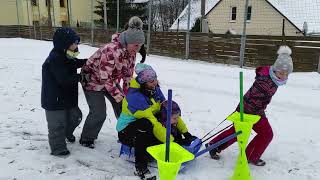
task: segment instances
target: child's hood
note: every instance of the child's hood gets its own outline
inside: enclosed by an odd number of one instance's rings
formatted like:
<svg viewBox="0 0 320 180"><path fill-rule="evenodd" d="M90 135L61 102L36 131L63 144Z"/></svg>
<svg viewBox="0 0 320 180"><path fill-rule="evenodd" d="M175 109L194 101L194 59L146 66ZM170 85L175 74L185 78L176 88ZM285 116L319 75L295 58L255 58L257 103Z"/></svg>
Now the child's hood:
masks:
<svg viewBox="0 0 320 180"><path fill-rule="evenodd" d="M269 74L270 66L260 66L262 67L257 67L256 70L256 76L268 76Z"/></svg>

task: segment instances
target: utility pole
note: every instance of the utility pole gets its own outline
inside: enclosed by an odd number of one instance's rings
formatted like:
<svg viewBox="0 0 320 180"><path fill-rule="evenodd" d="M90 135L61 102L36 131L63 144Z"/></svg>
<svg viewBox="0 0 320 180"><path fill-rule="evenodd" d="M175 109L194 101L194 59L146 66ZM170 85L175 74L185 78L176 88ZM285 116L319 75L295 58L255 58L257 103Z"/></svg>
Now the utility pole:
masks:
<svg viewBox="0 0 320 180"><path fill-rule="evenodd" d="M107 11L106 0L104 0L104 22L105 30L107 30L107 23L108 25L107 20Z"/></svg>
<svg viewBox="0 0 320 180"><path fill-rule="evenodd" d="M190 41L190 21L191 5L191 0L189 0L188 3L188 21L187 25L186 40L186 59L189 59L189 55Z"/></svg>
<svg viewBox="0 0 320 180"><path fill-rule="evenodd" d="M151 18L152 12L152 2L154 1L150 0L149 1L149 10L148 15L149 13L148 22L148 28L147 43L147 54L149 57L150 49L150 42L151 30L151 26L152 16Z"/></svg>
<svg viewBox="0 0 320 180"><path fill-rule="evenodd" d="M51 0L46 0L47 5L48 17L48 26L51 30L52 27L52 23L51 10Z"/></svg>
<svg viewBox="0 0 320 180"><path fill-rule="evenodd" d="M18 4L18 0L16 0L16 8L17 14L18 28L18 36L20 36L20 24L19 11Z"/></svg>
<svg viewBox="0 0 320 180"><path fill-rule="evenodd" d="M40 8L39 0L38 1L38 5L37 3L38 7L38 12L39 24L40 38L41 41L42 39L42 34L41 21Z"/></svg>
<svg viewBox="0 0 320 180"><path fill-rule="evenodd" d="M201 26L200 24L201 29L200 32L204 32L204 20L205 16L204 18L205 14L205 0L201 0Z"/></svg>
<svg viewBox="0 0 320 180"><path fill-rule="evenodd" d="M93 47L94 43L94 32L93 29L94 31L94 27L93 12L93 0L91 0L91 44Z"/></svg>
<svg viewBox="0 0 320 180"><path fill-rule="evenodd" d="M246 29L247 19L248 5L248 1L250 0L246 0L245 3L244 21L243 26L243 31L241 39L240 57L240 67L242 68L244 64L245 47L246 39Z"/></svg>
<svg viewBox="0 0 320 180"><path fill-rule="evenodd" d="M120 4L119 0L117 0L117 29L116 30L118 34L119 31L119 16L120 8Z"/></svg>
<svg viewBox="0 0 320 180"><path fill-rule="evenodd" d="M30 1L26 0L27 6L27 15L28 19L27 17L28 21L28 25L29 33L29 37L31 40L31 35L32 37L31 32L30 25L31 27L30 23L30 19L29 6L29 2Z"/></svg>
<svg viewBox="0 0 320 180"><path fill-rule="evenodd" d="M55 20L55 11L54 4L54 0L52 0L52 4L53 14L53 27L56 27Z"/></svg>
<svg viewBox="0 0 320 180"><path fill-rule="evenodd" d="M68 12L67 10L68 14L68 20L69 24L68 22L70 28L72 25L72 11L71 0L67 0L67 4L68 10L67 8Z"/></svg>

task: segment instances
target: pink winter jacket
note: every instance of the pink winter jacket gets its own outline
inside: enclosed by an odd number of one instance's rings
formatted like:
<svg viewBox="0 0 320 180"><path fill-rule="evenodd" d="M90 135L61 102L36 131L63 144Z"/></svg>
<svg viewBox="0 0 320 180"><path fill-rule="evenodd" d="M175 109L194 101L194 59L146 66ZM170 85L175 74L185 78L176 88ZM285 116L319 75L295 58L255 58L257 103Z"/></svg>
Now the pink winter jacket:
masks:
<svg viewBox="0 0 320 180"><path fill-rule="evenodd" d="M259 116L265 117L265 110L270 102L273 96L276 92L278 87L272 80L269 74L270 66L262 66L264 67L260 67L256 68L256 75L255 80L253 84L249 90L246 93L243 98L244 112L250 114L261 115ZM236 110L238 111L240 110L239 105L238 106Z"/></svg>
<svg viewBox="0 0 320 180"><path fill-rule="evenodd" d="M87 73L91 75L89 83L82 84L84 89L88 91L107 91L118 103L123 99L124 95L116 86L116 83L120 83L121 79L123 80L123 87L124 92L127 92L131 78L133 75L136 55L130 55L127 50L123 47L119 41L119 34L114 34L112 37L112 42L105 45L96 51L88 60L82 69L84 73Z"/></svg>

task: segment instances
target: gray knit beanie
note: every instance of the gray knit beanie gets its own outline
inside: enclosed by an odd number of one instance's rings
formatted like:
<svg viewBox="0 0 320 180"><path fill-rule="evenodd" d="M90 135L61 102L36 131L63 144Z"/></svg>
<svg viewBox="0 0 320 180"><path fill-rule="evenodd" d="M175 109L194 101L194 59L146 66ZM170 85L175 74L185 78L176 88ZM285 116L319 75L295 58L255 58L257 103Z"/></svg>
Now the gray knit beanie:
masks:
<svg viewBox="0 0 320 180"><path fill-rule="evenodd" d="M144 44L145 40L144 32L143 32L142 28L143 24L142 20L138 17L136 16L134 16L130 18L128 25L128 29L120 34L120 43L125 47L127 47L128 44Z"/></svg>
<svg viewBox="0 0 320 180"><path fill-rule="evenodd" d="M284 71L288 72L288 74L292 73L293 69L293 64L291 56L290 56L292 52L290 48L287 46L281 46L278 51L278 57L274 64L273 63L272 70L275 71Z"/></svg>

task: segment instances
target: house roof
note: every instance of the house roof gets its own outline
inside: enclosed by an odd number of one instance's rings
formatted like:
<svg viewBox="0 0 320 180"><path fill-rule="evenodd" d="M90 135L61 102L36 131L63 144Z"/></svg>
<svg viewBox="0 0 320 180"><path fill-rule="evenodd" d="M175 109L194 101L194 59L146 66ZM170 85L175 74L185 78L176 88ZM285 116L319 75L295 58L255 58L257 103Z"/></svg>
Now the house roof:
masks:
<svg viewBox="0 0 320 180"><path fill-rule="evenodd" d="M308 33L320 33L320 0L265 0L290 21L294 26L301 31L303 31L304 22L307 22L308 28ZM201 16L200 11L201 13L201 0L191 0L190 30L192 28L197 18ZM178 21L179 18L179 30L187 30L188 12L187 14L188 5L186 7L179 16L177 20L173 24L170 29L174 30L177 29ZM207 0L206 5L206 14L212 10L221 0Z"/></svg>
<svg viewBox="0 0 320 180"><path fill-rule="evenodd" d="M201 0L191 0L191 4L190 23L190 29L192 28L195 22L198 17L201 17ZM182 30L187 30L188 18L188 4L173 24L170 29L172 30L176 30L178 25L178 19L179 21L179 29ZM206 14L221 0L206 0L206 4L205 13Z"/></svg>
<svg viewBox="0 0 320 180"><path fill-rule="evenodd" d="M308 29L307 33L319 33L320 31L320 1L318 0L267 0L267 3L268 2L281 13L296 26L299 30L303 31L303 27L305 21L306 23L307 21Z"/></svg>

